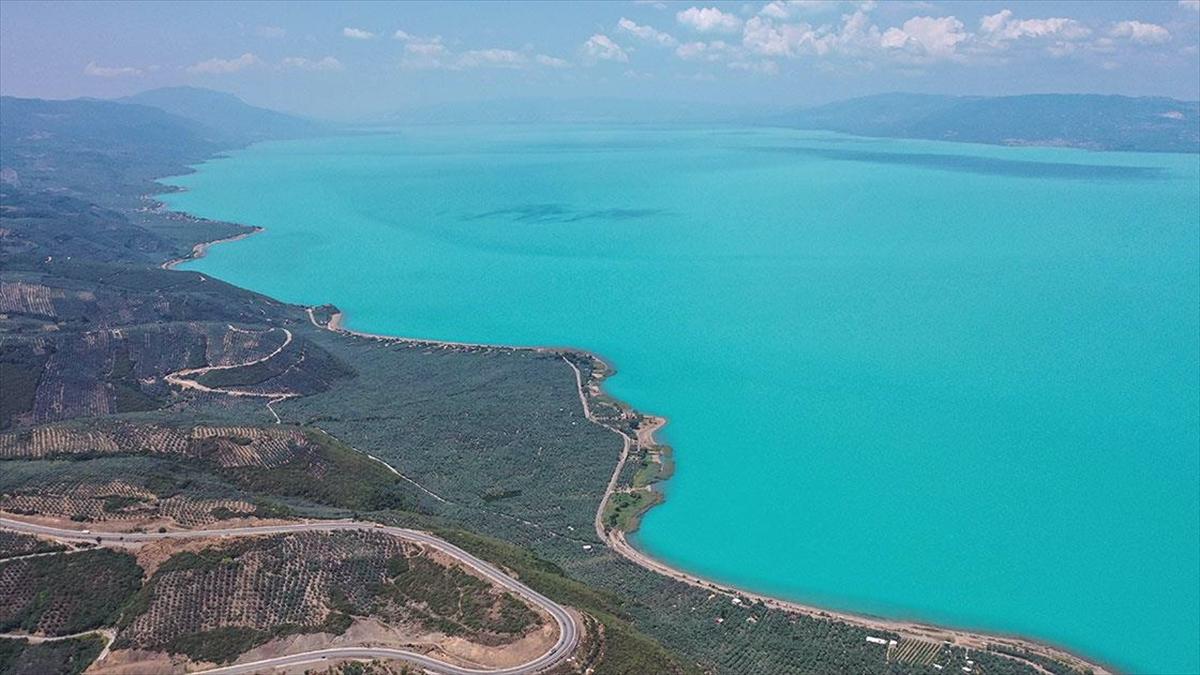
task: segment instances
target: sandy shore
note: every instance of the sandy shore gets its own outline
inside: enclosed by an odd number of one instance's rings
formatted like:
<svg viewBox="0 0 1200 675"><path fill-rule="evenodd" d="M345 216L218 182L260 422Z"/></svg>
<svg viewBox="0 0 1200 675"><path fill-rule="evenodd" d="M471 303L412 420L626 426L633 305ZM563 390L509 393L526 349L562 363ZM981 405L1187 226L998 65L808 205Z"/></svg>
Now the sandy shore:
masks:
<svg viewBox="0 0 1200 675"><path fill-rule="evenodd" d="M209 247L219 244L238 241L263 231L262 227L254 227L252 231L245 232L225 238L195 244L191 252L188 256L172 259L165 262L160 265L160 269L170 270L182 263L202 258L207 254Z"/></svg>

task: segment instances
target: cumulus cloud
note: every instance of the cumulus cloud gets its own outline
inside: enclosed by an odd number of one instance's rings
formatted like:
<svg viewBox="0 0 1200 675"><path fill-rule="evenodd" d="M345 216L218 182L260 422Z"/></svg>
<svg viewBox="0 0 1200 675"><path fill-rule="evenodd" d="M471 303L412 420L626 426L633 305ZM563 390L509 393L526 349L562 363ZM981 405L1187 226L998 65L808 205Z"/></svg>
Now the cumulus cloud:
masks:
<svg viewBox="0 0 1200 675"><path fill-rule="evenodd" d="M404 56L401 61L401 67L411 69L425 69L448 68L453 66L450 52L440 40L440 38L432 38L427 40L411 40L405 45Z"/></svg>
<svg viewBox="0 0 1200 675"><path fill-rule="evenodd" d="M620 62L628 62L629 58L627 52L606 35L598 33L590 37L582 46L582 51L585 59L592 63L602 60Z"/></svg>
<svg viewBox="0 0 1200 675"><path fill-rule="evenodd" d="M1075 19L1057 17L1042 19L1015 19L1011 10L1006 9L993 15L982 17L980 24L980 31L983 36L994 41L1013 41L1025 38L1056 38L1068 40L1076 40L1085 38L1091 34L1091 30Z"/></svg>
<svg viewBox="0 0 1200 675"><path fill-rule="evenodd" d="M1162 26L1133 21L1112 24L1101 37L1095 27L1068 17L1019 18L1006 9L980 19L978 31L971 31L955 16L912 16L898 25L880 27L872 19L873 2L793 2L778 0L764 4L759 12L741 23L741 40L724 43L688 40L676 46L675 55L686 61L721 61L731 68L769 73L779 69L779 59L815 58L862 68L874 68L890 62L904 66L923 65L941 61L977 65L1002 63L999 55L1018 55L1017 46L1024 44L1056 57L1117 52L1121 41L1151 44L1167 42L1171 36ZM710 29L718 20L694 7L677 14L681 24ZM804 19L835 7L848 8L837 21ZM891 7L918 7L918 3L893 3Z"/></svg>
<svg viewBox="0 0 1200 675"><path fill-rule="evenodd" d="M956 57L958 45L969 38L962 22L953 16L939 17L919 16L908 19L900 28L890 28L881 35L881 46L887 49L901 51L919 59L951 59Z"/></svg>
<svg viewBox="0 0 1200 675"><path fill-rule="evenodd" d="M1159 44L1169 41L1172 37L1167 29L1160 25L1133 20L1114 23L1109 32L1112 37L1123 38L1142 44Z"/></svg>
<svg viewBox="0 0 1200 675"><path fill-rule="evenodd" d="M726 13L714 7L706 8L691 7L676 14L676 18L678 22L698 32L736 32L742 27L742 20L733 14Z"/></svg>
<svg viewBox="0 0 1200 675"><path fill-rule="evenodd" d="M656 29L647 25L640 25L629 19L622 17L618 23L618 29L633 35L642 40L656 44L665 47L671 47L679 43L674 37L667 33Z"/></svg>
<svg viewBox="0 0 1200 675"><path fill-rule="evenodd" d="M528 58L523 54L513 50L492 48L480 50L472 50L461 53L457 59L456 65L460 68L494 67L511 68L520 68L528 62Z"/></svg>
<svg viewBox="0 0 1200 675"><path fill-rule="evenodd" d="M351 27L344 27L342 31L342 35L347 38L359 40L369 40L376 37L375 33L362 29Z"/></svg>
<svg viewBox="0 0 1200 675"><path fill-rule="evenodd" d="M774 19L786 19L799 14L821 14L838 8L843 3L838 0L776 0L767 4L760 10L760 14Z"/></svg>
<svg viewBox="0 0 1200 675"><path fill-rule="evenodd" d="M567 68L571 65L568 61L544 54L532 54L532 50L520 51L502 48L491 48L470 50L459 52L453 51L443 44L440 37L420 38L409 36L405 49L405 55L400 64L402 68L417 70L439 69L457 71L484 68L496 68L519 69L535 66L541 66L549 68Z"/></svg>
<svg viewBox="0 0 1200 675"><path fill-rule="evenodd" d="M323 58L314 60L303 57L287 57L282 60L280 66L285 69L293 69L317 72L328 72L341 71L345 69L343 64L337 59L331 56L327 56Z"/></svg>
<svg viewBox="0 0 1200 675"><path fill-rule="evenodd" d="M421 36L409 33L401 29L397 29L393 34L394 39L405 42L432 42L441 40L441 36Z"/></svg>
<svg viewBox="0 0 1200 675"><path fill-rule="evenodd" d="M676 50L676 55L683 60L702 61L718 61L732 52L731 46L723 41L715 41L707 43L698 41L680 44Z"/></svg>
<svg viewBox="0 0 1200 675"><path fill-rule="evenodd" d="M827 24L817 27L804 22L790 23L781 23L764 16L756 16L747 21L744 27L742 45L753 54L770 57L829 56L840 56L858 58L872 51L880 51L880 30L871 23L866 11L860 8L854 12L843 16L841 27Z"/></svg>
<svg viewBox="0 0 1200 675"><path fill-rule="evenodd" d="M83 72L87 75L95 77L112 78L130 76L140 76L144 73L142 69L134 67L117 67L103 66L99 65L94 62L89 62L85 67Z"/></svg>
<svg viewBox="0 0 1200 675"><path fill-rule="evenodd" d="M231 59L224 59L214 58L191 65L186 68L187 72L195 74L226 74L235 72L263 63L254 53L245 53L241 56Z"/></svg>

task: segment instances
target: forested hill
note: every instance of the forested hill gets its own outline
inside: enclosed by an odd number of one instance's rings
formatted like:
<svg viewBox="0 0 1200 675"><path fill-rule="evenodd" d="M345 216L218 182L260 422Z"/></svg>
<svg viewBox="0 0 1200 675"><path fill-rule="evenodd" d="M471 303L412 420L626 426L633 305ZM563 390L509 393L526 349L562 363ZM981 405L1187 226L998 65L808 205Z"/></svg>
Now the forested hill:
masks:
<svg viewBox="0 0 1200 675"><path fill-rule="evenodd" d="M961 97L908 94L885 94L853 99L790 112L770 118L769 123L806 129L827 130L866 136L927 139L1009 145L1061 146L1100 150L1115 150L1200 153L1200 102L1157 97L1138 98L1101 95L1055 94L996 97Z"/></svg>

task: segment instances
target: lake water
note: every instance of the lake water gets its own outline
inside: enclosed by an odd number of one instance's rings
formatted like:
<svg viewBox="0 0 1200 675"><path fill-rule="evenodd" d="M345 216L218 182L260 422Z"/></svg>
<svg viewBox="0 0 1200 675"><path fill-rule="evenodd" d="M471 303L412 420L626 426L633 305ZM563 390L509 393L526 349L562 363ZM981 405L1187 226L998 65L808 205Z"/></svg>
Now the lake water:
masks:
<svg viewBox="0 0 1200 675"><path fill-rule="evenodd" d="M174 209L268 228L264 234L218 248L190 267L294 303L336 303L355 329L408 336L524 345L569 345L596 351L618 367L609 389L641 410L669 417L665 438L676 448L677 472L635 539L649 553L691 571L753 590L833 607L1028 635L1070 647L1122 668L1142 672L1200 672L1200 159L1194 156L1003 148L765 129L546 127L425 128L392 135L262 144L203 165L197 173L170 181L190 190L165 197Z"/></svg>

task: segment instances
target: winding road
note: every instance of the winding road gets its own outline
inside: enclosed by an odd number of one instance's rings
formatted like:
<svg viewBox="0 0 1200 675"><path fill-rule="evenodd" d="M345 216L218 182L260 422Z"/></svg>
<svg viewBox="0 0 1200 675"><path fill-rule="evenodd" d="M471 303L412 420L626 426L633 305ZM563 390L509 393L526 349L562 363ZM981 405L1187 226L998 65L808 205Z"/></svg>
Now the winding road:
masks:
<svg viewBox="0 0 1200 675"><path fill-rule="evenodd" d="M281 330L285 336L284 342L267 355L241 363L220 365L212 365L175 371L164 376L164 382L185 389L241 397L267 398L275 401L299 396L292 392L257 392L226 388L215 388L204 385L192 378L214 371L229 370L251 366L267 361L279 354L291 344L293 337L292 332L284 327L270 330ZM228 325L230 330L246 333L250 332Z"/></svg>
<svg viewBox="0 0 1200 675"><path fill-rule="evenodd" d="M121 533L63 529L0 516L0 529L38 535L65 541L106 543L119 546L169 539L185 539L283 534L295 532L324 532L363 530L383 532L404 540L437 549L476 571L480 576L520 597L549 614L558 626L558 640L547 652L523 664L501 668L485 668L456 665L417 652L387 648L349 647L323 649L221 667L201 672L213 675L229 675L259 672L272 668L343 659L400 659L417 665L431 672L453 675L524 675L541 672L570 658L579 642L583 629L580 621L570 611L510 576L495 566L444 540L420 531L356 521L333 521L185 531Z"/></svg>

